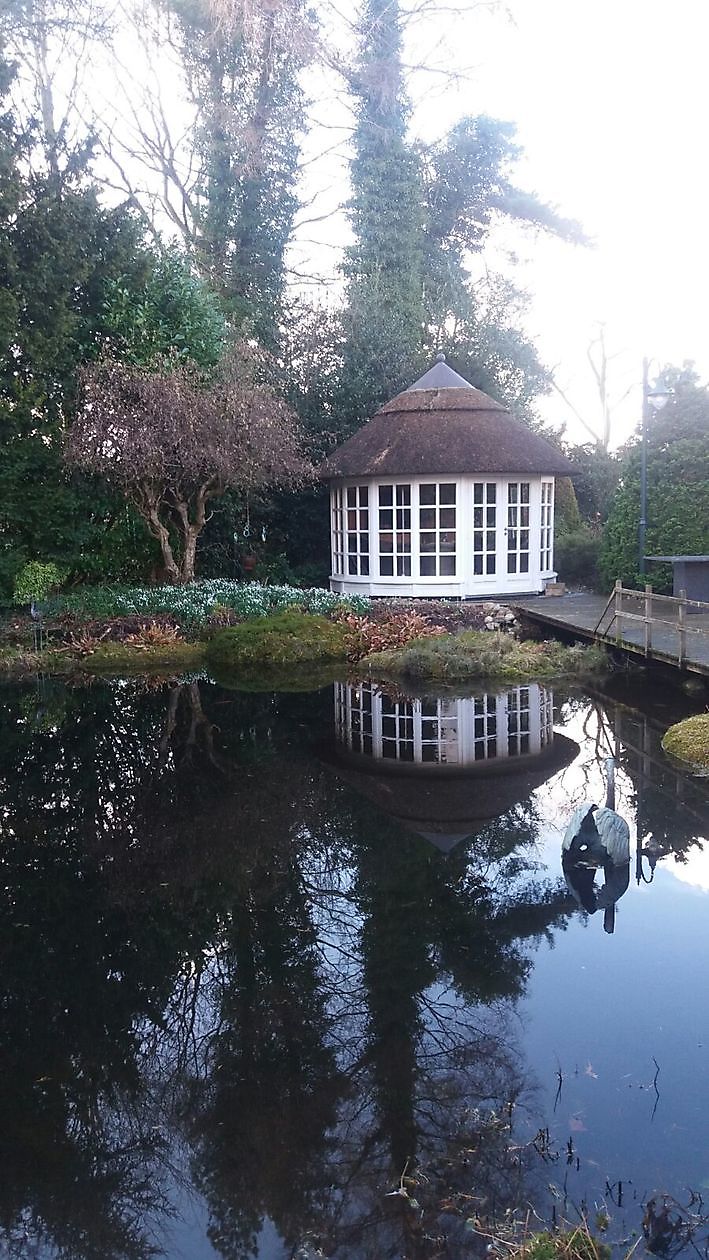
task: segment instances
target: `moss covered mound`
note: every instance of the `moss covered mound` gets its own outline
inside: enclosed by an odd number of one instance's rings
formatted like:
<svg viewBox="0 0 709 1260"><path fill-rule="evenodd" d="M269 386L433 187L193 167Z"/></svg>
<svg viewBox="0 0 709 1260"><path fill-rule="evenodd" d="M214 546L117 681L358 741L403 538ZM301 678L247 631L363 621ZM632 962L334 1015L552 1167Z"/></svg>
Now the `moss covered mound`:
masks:
<svg viewBox="0 0 709 1260"><path fill-rule="evenodd" d="M709 712L691 717L669 728L662 739L662 747L664 751L698 771L709 774Z"/></svg>
<svg viewBox="0 0 709 1260"><path fill-rule="evenodd" d="M273 616L261 618L216 633L207 646L206 656L208 665L218 675L262 676L269 672L283 674L284 669L327 662L345 662L347 654L348 632L345 626L328 621L325 617L288 610Z"/></svg>
<svg viewBox="0 0 709 1260"><path fill-rule="evenodd" d="M567 647L555 641L543 642L517 641L507 634L471 631L462 633L415 640L401 648L371 654L361 662L360 669L372 677L406 678L452 683L476 679L492 679L514 682L530 678L551 677L589 673L605 666L607 660L602 650L577 646Z"/></svg>
<svg viewBox="0 0 709 1260"><path fill-rule="evenodd" d="M82 670L92 673L117 676L143 674L180 673L202 668L204 664L204 648L202 644L177 641L171 644L139 647L125 643L107 642L81 659L79 665Z"/></svg>

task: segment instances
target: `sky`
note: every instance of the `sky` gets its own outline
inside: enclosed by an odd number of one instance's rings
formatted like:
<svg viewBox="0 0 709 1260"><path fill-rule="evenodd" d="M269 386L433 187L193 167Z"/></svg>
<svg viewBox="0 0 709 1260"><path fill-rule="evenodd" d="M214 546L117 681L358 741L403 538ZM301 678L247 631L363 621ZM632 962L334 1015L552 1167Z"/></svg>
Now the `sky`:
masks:
<svg viewBox="0 0 709 1260"><path fill-rule="evenodd" d="M645 354L657 363L694 360L703 378L709 377L707 194L706 134L708 85L705 51L709 45L709 7L700 0L676 0L672 5L651 0L511 0L503 7L470 2L464 16L438 17L437 28L445 27L449 53L458 65L471 67L466 82L433 102L421 100L414 124L431 137L463 112L486 113L515 122L525 155L518 171L518 182L581 223L594 246L584 249L537 237L515 242L521 258L513 273L532 296L527 326L572 403L595 424L598 412L597 394L586 354L602 322L613 362L611 376L617 398L614 445L625 439L639 418L642 359ZM545 415L557 421L568 417L568 409L557 394L544 403ZM568 433L582 441L583 429L571 418ZM431 45L431 28L418 34L421 49Z"/></svg>
<svg viewBox="0 0 709 1260"><path fill-rule="evenodd" d="M610 359L609 377L614 418L612 446L625 442L640 418L642 361L645 355L656 365L694 360L703 379L709 379L709 330L706 310L709 287L709 251L705 245L707 193L706 128L708 87L709 5L703 0L593 0L399 0L403 11L422 14L407 24L406 60L411 70L412 136L429 142L441 137L461 115L483 113L514 122L524 152L515 181L579 222L594 244L581 248L519 230L500 231L486 259L530 293L526 327L571 406L554 391L539 406L546 419L565 428L571 441L589 440L574 411L600 430L600 402L587 356L602 324ZM343 207L347 198L347 145L353 119L343 101L342 82L314 66L304 75L315 127L304 139L305 158L298 248L293 251L294 281L309 284L310 273L330 276L330 293L341 293L342 279L336 267L349 234ZM324 42L352 52L359 0L315 0ZM126 31L123 52L133 71L126 86L133 107L139 108L140 85L152 85L156 67ZM158 71L171 124L190 138L190 120L177 98L174 69L164 57ZM90 82L94 101L115 96L115 80L95 67Z"/></svg>

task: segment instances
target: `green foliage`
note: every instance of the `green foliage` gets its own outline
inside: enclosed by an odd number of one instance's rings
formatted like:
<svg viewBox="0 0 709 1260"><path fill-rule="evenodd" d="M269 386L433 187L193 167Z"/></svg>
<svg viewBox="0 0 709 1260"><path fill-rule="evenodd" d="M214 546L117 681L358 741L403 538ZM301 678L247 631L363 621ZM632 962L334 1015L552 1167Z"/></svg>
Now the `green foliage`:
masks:
<svg viewBox="0 0 709 1260"><path fill-rule="evenodd" d="M307 614L295 609L288 609L278 613L217 632L207 645L207 665L222 674L229 673L240 674L334 661L345 663L347 652L348 632L345 626L332 622L321 616Z"/></svg>
<svg viewBox="0 0 709 1260"><path fill-rule="evenodd" d="M207 579L184 586L126 587L83 587L67 592L51 604L53 612L67 612L86 620L116 617L134 614L172 614L180 626L191 629L209 626L215 609L227 609L243 620L269 616L275 612L290 608L325 616L340 607L364 613L370 605L361 597L342 597L320 588L300 589L283 586L263 586L258 583L240 583L224 579Z"/></svg>
<svg viewBox="0 0 709 1260"><path fill-rule="evenodd" d="M578 504L573 484L570 478L566 477L556 478L554 497L554 516L555 532L556 536L577 532L581 529L582 523Z"/></svg>
<svg viewBox="0 0 709 1260"><path fill-rule="evenodd" d="M513 1260L611 1260L612 1250L610 1246L593 1236L585 1225L571 1229L533 1234L523 1240L517 1248L510 1248L509 1253Z"/></svg>
<svg viewBox="0 0 709 1260"><path fill-rule="evenodd" d="M604 589L598 568L602 542L602 537L599 531L594 531L586 525L571 532L563 534L555 540L554 563L560 580L570 585L579 585L593 590Z"/></svg>
<svg viewBox="0 0 709 1260"><path fill-rule="evenodd" d="M669 728L662 739L662 747L665 752L705 772L709 772L709 714L705 713L691 717Z"/></svg>
<svg viewBox="0 0 709 1260"><path fill-rule="evenodd" d="M68 477L62 462L63 431L74 400L77 364L96 353L103 337L106 284L119 275L136 286L144 284L147 267L137 220L125 208L103 209L78 164L69 165L65 177L28 175L20 156L23 142L7 113L0 120L0 221L3 225L0 259L0 596L10 597L16 575L24 563L37 556L67 566L72 572L113 575L120 568L118 539L126 516L121 502L84 479ZM151 550L142 539L132 553L148 560Z"/></svg>
<svg viewBox="0 0 709 1260"><path fill-rule="evenodd" d="M107 283L104 313L104 331L115 357L142 366L149 366L170 356L191 360L204 370L213 367L219 358L225 338L225 322L216 297L203 281L193 274L185 257L173 248L154 256L144 287L137 292L132 276L109 279Z"/></svg>
<svg viewBox="0 0 709 1260"><path fill-rule="evenodd" d="M597 650L578 646L566 647L556 642L520 642L501 632L467 631L459 634L417 640L402 648L372 654L361 663L370 677L378 676L451 683L482 679L514 682L526 679L589 673L605 664L605 654Z"/></svg>
<svg viewBox="0 0 709 1260"><path fill-rule="evenodd" d="M27 604L33 601L44 601L52 591L59 587L66 576L66 571L54 563L45 563L38 561L30 561L21 569L16 578L13 595L14 603L19 604Z"/></svg>
<svg viewBox="0 0 709 1260"><path fill-rule="evenodd" d="M668 367L662 376L673 392L667 407L650 421L648 434L648 455L646 555L709 554L709 387L702 385L691 364L680 369ZM673 589L670 566L650 565L645 577L639 573L638 540L640 509L640 443L636 437L621 456L621 483L614 498L604 533L599 567L603 582L608 588L619 577L626 586L641 586L648 580L659 593Z"/></svg>
<svg viewBox="0 0 709 1260"><path fill-rule="evenodd" d="M575 466L573 484L582 520L592 523L602 523L607 519L618 484L620 469L618 457L604 449L601 445L594 443L586 443L566 450L566 456Z"/></svg>

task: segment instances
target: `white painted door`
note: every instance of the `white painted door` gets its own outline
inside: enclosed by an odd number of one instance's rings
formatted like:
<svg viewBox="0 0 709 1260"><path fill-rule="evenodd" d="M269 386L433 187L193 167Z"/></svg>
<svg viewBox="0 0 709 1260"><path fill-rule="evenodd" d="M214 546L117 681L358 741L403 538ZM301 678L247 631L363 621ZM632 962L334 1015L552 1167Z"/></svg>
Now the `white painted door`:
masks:
<svg viewBox="0 0 709 1260"><path fill-rule="evenodd" d="M531 486L529 481L509 481L506 488L505 565L508 582L518 581L522 587L527 580L530 570L530 537Z"/></svg>
<svg viewBox="0 0 709 1260"><path fill-rule="evenodd" d="M472 576L473 587L491 593L502 587L501 579L505 572L500 570L499 542L501 535L500 509L504 510L504 500L502 496L504 484L496 481L474 481L473 486Z"/></svg>

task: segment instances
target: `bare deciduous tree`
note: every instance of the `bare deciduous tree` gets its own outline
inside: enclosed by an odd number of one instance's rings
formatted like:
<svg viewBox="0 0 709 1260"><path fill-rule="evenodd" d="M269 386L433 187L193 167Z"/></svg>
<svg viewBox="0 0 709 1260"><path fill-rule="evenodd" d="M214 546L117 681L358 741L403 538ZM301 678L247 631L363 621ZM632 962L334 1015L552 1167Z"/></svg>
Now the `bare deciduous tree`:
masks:
<svg viewBox="0 0 709 1260"><path fill-rule="evenodd" d="M194 579L197 541L209 515L209 504L233 487L244 490L302 482L310 476L310 467L302 452L300 431L294 413L264 380L265 356L244 342L224 358L215 378L206 385L191 366L170 361L156 372L106 359L82 370L82 403L67 436L66 459L70 465L105 478L132 502L159 544L169 581L183 583Z"/></svg>

